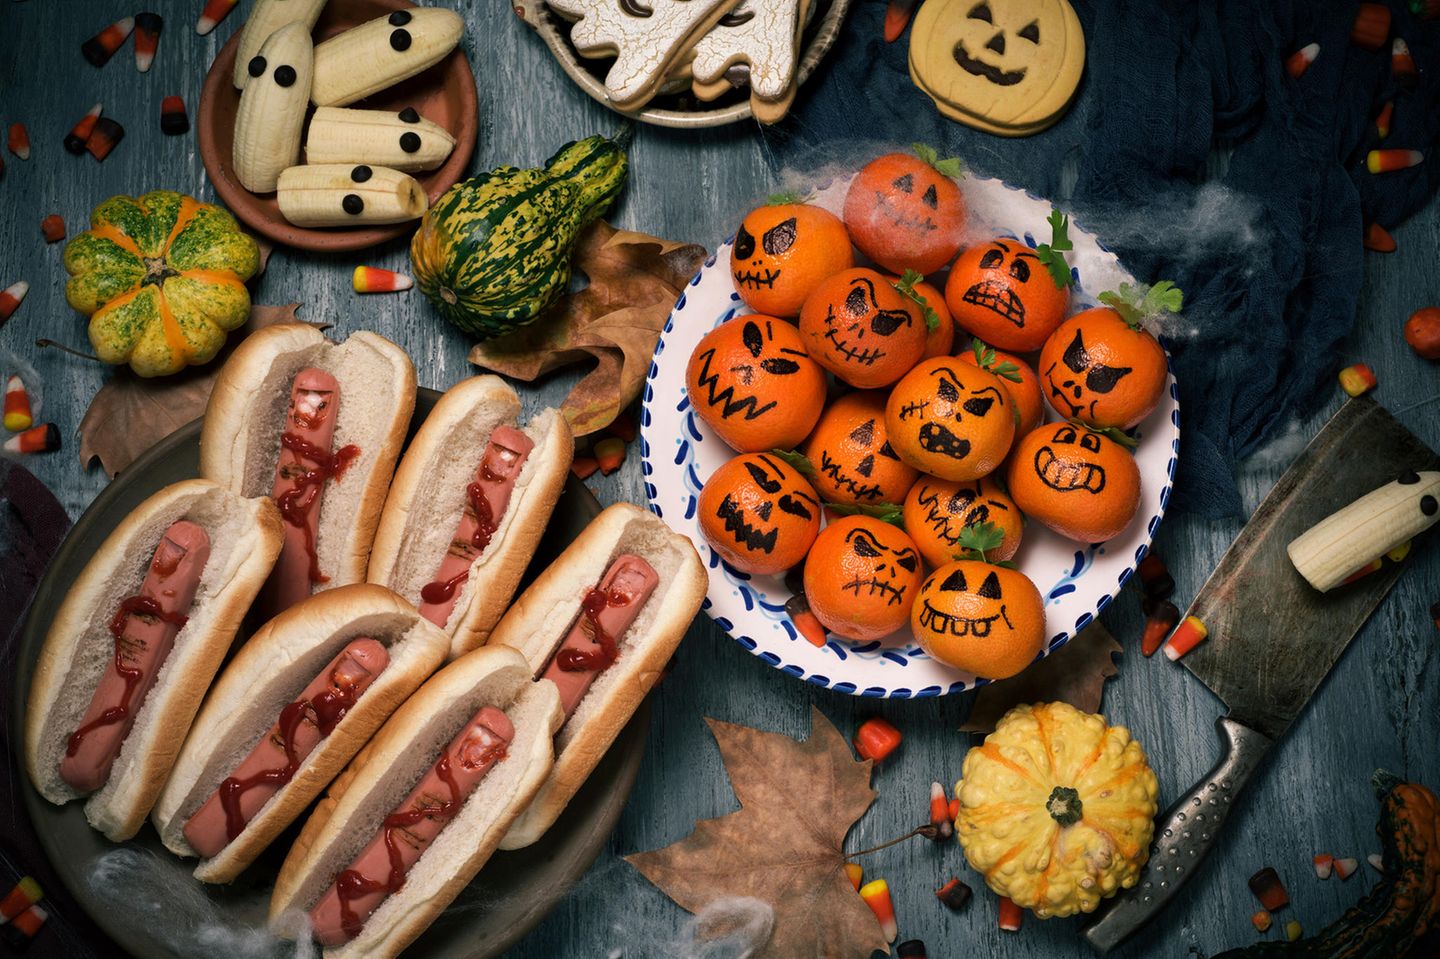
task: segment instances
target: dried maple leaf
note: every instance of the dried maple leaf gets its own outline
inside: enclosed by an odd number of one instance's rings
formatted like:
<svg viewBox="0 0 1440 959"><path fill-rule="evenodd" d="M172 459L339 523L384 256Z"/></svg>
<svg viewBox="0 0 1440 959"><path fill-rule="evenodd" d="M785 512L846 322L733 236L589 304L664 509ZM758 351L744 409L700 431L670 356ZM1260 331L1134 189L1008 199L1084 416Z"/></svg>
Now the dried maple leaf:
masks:
<svg viewBox="0 0 1440 959"><path fill-rule="evenodd" d="M535 322L516 332L475 345L468 358L472 364L527 382L553 370L593 358L597 364L572 390L560 408L578 436L605 428L618 413L638 397L659 335L678 296L708 254L698 245L677 243L630 231L617 230L600 220L580 234L572 260L574 269L584 273L590 283L583 289L564 296Z"/></svg>
<svg viewBox="0 0 1440 959"><path fill-rule="evenodd" d="M1122 649L1110 633L1097 621L1089 625L1057 652L1033 664L1013 678L989 684L979 690L971 712L959 730L966 732L990 733L1003 715L1016 705L1054 701L1065 702L1086 713L1099 712L1105 680L1119 672L1111 657Z"/></svg>
<svg viewBox="0 0 1440 959"><path fill-rule="evenodd" d="M175 430L202 415L220 368L238 343L251 332L281 322L303 322L296 317L297 302L282 306L253 305L246 324L229 334L226 345L213 361L164 378L148 379L137 376L127 367L119 367L94 396L79 426L79 455L83 467L98 457L104 470L112 477L132 463L142 452ZM330 324L311 323L321 330Z"/></svg>
<svg viewBox="0 0 1440 959"><path fill-rule="evenodd" d="M806 742L708 718L741 810L715 819L699 821L690 836L665 848L624 857L677 904L694 913L720 898L752 896L774 909L774 930L770 940L754 955L771 959L869 959L875 949L889 951L876 919L843 873L843 841L853 824L873 802L877 793L870 787L871 761L855 762L845 740L819 710L812 706L812 733Z"/></svg>

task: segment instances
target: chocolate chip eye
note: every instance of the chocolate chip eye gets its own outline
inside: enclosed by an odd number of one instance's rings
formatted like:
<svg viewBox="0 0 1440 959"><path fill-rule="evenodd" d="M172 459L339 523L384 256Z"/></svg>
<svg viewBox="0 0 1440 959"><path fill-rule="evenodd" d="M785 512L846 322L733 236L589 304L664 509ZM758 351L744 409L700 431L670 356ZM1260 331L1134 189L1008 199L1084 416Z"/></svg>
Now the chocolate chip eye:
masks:
<svg viewBox="0 0 1440 959"><path fill-rule="evenodd" d="M418 134L411 132L406 132L399 138L399 144L402 150L407 153L415 153L421 148L421 139Z"/></svg>
<svg viewBox="0 0 1440 959"><path fill-rule="evenodd" d="M972 8L967 15L971 19L976 19L988 23L993 23L993 17L987 2L981 2Z"/></svg>
<svg viewBox="0 0 1440 959"><path fill-rule="evenodd" d="M412 107L407 107L399 113L399 119L406 123L417 123L420 118L418 112Z"/></svg>
<svg viewBox="0 0 1440 959"><path fill-rule="evenodd" d="M1033 43L1039 44L1039 33L1038 22L1034 21L1021 28L1016 35Z"/></svg>
<svg viewBox="0 0 1440 959"><path fill-rule="evenodd" d="M352 182L361 183L368 181L371 177L373 173L371 167L364 165L358 165L352 169L351 176Z"/></svg>
<svg viewBox="0 0 1440 959"><path fill-rule="evenodd" d="M983 269L994 269L998 267L1003 263L1004 255L1002 251L994 249L990 249L984 253L979 263L979 267Z"/></svg>
<svg viewBox="0 0 1440 959"><path fill-rule="evenodd" d="M392 49L398 52L404 52L410 48L412 41L410 33L403 29L396 29L391 34L389 40Z"/></svg>
<svg viewBox="0 0 1440 959"><path fill-rule="evenodd" d="M265 58L257 55L250 60L247 66L247 71L250 77L257 78L261 76L265 73L267 66Z"/></svg>
<svg viewBox="0 0 1440 959"><path fill-rule="evenodd" d="M354 215L358 215L363 212L364 206L363 198L355 194L346 194L342 201L342 208L347 214Z"/></svg>
<svg viewBox="0 0 1440 959"><path fill-rule="evenodd" d="M403 26L412 21L412 13L402 10L391 13L388 18L388 23L393 26Z"/></svg>
<svg viewBox="0 0 1440 959"><path fill-rule="evenodd" d="M274 70L274 79L277 84L283 88L287 88L291 86L296 82L297 76L295 69L291 66L287 65L281 65Z"/></svg>

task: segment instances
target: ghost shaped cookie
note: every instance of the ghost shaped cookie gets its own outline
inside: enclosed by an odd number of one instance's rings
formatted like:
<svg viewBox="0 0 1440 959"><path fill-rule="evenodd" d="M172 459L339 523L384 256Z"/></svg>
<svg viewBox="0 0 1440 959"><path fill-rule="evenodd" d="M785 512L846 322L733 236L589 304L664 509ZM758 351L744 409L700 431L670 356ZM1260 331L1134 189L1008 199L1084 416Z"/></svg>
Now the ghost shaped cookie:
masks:
<svg viewBox="0 0 1440 959"><path fill-rule="evenodd" d="M912 78L947 117L999 135L1022 136L1043 130L1064 114L1080 80L1084 64L1086 40L1069 0L927 0L918 11L912 28L909 64Z"/></svg>
<svg viewBox="0 0 1440 959"><path fill-rule="evenodd" d="M695 93L702 99L712 99L733 87L726 72L740 63L747 65L752 111L762 122L774 122L784 116L793 100L801 30L809 0L743 0L740 4L720 19L712 30L696 43L690 65Z"/></svg>

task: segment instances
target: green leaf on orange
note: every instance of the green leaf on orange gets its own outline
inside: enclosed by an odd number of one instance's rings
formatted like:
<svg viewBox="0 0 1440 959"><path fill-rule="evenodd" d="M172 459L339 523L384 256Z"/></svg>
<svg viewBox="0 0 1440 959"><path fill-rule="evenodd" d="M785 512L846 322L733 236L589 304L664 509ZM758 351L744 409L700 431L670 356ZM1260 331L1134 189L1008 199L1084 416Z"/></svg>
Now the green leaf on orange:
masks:
<svg viewBox="0 0 1440 959"><path fill-rule="evenodd" d="M1064 289L1074 285L1074 279L1063 253L1073 250L1073 244L1068 235L1068 218L1058 210L1053 209L1046 221L1051 225L1052 235L1050 243L1039 244L1036 249L1037 256L1046 267L1058 289Z"/></svg>

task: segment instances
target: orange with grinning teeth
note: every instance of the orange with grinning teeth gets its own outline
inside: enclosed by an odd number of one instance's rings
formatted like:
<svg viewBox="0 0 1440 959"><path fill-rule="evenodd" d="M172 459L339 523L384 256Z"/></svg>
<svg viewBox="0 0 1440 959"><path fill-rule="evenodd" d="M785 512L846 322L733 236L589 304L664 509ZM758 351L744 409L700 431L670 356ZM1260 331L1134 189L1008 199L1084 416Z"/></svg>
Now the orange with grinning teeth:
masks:
<svg viewBox="0 0 1440 959"><path fill-rule="evenodd" d="M1023 353L1038 350L1063 319L1069 302L1069 289L1058 287L1036 252L1020 240L998 238L990 242L967 249L953 264L946 284L945 297L955 321L961 329L1000 349Z"/></svg>
<svg viewBox="0 0 1440 959"><path fill-rule="evenodd" d="M1132 455L1117 442L1078 423L1048 423L1026 435L1015 446L1009 462L1008 481L1010 495L1023 512L1063 536L1082 543L1099 543L1115 537L1131 523L1139 504L1140 476Z"/></svg>
<svg viewBox="0 0 1440 959"><path fill-rule="evenodd" d="M912 629L918 643L933 659L989 679L1005 679L1022 671L1039 653L1045 641L1045 619L1043 602L1036 587L1023 573L977 560L961 560L938 567L923 583L912 611Z"/></svg>

